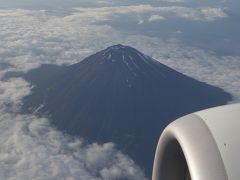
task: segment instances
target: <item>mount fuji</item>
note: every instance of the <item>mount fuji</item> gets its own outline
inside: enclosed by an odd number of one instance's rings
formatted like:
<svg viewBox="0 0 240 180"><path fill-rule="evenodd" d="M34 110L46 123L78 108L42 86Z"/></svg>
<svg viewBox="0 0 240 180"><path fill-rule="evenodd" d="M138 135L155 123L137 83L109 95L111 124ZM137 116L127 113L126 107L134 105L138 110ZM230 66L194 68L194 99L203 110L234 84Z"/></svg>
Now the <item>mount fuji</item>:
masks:
<svg viewBox="0 0 240 180"><path fill-rule="evenodd" d="M172 69L145 55L132 47L120 45L116 45L108 48L88 57L79 63L68 66L42 65L41 67L24 74L24 78L35 86L30 95L24 98L22 110L25 113L35 113L41 116L48 116L55 127L64 132L72 135L82 137L90 142L95 142L104 143L109 141L114 142L119 149L128 155L145 170L146 174L150 176L152 167L155 150L160 133L166 125L177 118L190 113L207 108L225 104L232 99L231 95L218 88L191 78Z"/></svg>

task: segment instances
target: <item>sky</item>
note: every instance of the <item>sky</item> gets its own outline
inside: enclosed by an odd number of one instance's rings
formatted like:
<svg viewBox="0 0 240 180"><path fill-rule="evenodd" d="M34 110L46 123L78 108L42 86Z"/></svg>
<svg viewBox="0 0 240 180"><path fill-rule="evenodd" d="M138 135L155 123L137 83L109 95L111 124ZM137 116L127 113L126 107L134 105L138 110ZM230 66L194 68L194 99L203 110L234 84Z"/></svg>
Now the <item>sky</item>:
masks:
<svg viewBox="0 0 240 180"><path fill-rule="evenodd" d="M120 152L112 142L104 144L88 144L84 139L68 136L50 126L48 119L37 117L33 114L23 115L19 113L23 97L31 93L32 85L20 78L4 79L6 72L17 71L26 72L43 64L71 64L81 61L87 56L114 44L122 44L131 46L178 71L199 80L221 88L233 95L234 99L231 103L240 102L240 22L240 0L203 0L198 2L191 0L124 0L120 1L108 0L61 0L0 0L0 141L1 145L0 154L0 179L25 179L57 179L76 180L80 179L111 180L126 177L130 179L145 179L144 170L131 160L127 155Z"/></svg>

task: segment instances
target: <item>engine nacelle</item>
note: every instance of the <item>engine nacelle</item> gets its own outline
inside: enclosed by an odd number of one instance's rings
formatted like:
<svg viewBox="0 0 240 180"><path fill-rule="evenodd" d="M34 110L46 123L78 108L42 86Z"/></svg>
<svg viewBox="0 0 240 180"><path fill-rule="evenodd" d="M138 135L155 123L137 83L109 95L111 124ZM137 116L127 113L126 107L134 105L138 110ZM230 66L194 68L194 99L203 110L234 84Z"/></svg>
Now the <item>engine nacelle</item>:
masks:
<svg viewBox="0 0 240 180"><path fill-rule="evenodd" d="M240 180L240 104L235 105L231 105L214 108L194 113L181 118L170 124L163 132L160 138L156 151L154 163L152 180Z"/></svg>

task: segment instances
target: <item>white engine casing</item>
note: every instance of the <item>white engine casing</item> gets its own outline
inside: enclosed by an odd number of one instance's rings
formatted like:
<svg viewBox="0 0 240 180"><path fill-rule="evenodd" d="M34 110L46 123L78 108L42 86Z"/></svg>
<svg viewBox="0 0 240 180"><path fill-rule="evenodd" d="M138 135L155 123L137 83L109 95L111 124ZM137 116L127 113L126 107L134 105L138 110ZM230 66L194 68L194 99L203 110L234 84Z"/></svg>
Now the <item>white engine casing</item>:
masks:
<svg viewBox="0 0 240 180"><path fill-rule="evenodd" d="M170 124L163 132L159 140L155 156L152 179L155 180L228 180L240 180L240 104L235 105L221 106L222 107L213 108L198 112L188 115L177 120Z"/></svg>

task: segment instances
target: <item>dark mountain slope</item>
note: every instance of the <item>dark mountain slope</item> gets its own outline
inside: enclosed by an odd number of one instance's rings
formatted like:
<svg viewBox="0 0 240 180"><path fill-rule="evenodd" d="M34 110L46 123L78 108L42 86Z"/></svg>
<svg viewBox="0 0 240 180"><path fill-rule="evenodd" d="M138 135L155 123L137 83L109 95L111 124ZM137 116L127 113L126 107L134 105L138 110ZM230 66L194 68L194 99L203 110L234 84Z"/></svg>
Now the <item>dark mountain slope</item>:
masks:
<svg viewBox="0 0 240 180"><path fill-rule="evenodd" d="M26 113L34 111L40 114L47 114L51 116L52 123L59 129L73 135L83 137L91 142L96 141L102 143L111 141L116 143L119 148L130 156L145 169L148 175L150 175L153 161L154 153L158 139L162 129L170 122L179 117L198 110L224 104L231 99L231 96L219 88L211 86L193 79L182 74L144 55L136 50L127 46L117 45L108 48L89 57L79 63L65 67L59 67L51 65L45 65L38 69L32 71L25 75L26 79L35 85L33 93L24 99L23 111Z"/></svg>

